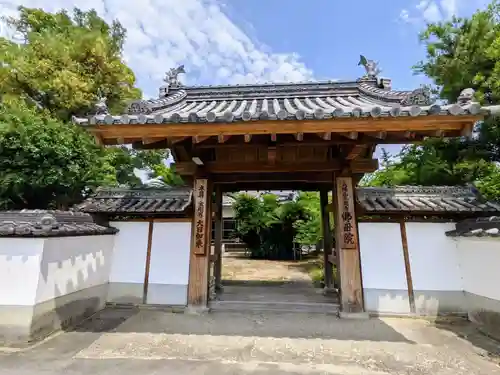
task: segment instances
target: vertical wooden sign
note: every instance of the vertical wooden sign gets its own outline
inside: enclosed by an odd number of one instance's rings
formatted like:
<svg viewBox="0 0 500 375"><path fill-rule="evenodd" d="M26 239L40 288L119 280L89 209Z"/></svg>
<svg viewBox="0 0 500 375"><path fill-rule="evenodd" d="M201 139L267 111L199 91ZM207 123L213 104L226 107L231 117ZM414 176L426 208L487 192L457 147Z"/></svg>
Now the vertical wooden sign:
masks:
<svg viewBox="0 0 500 375"><path fill-rule="evenodd" d="M337 180L336 188L338 207L340 211L338 215L339 225L339 243L338 248L343 249L357 249L357 233L355 213L353 189L352 180L350 177L338 177Z"/></svg>
<svg viewBox="0 0 500 375"><path fill-rule="evenodd" d="M193 253L197 255L205 255L206 251L207 232L206 228L207 222L207 211L208 207L206 207L207 199L208 179L195 179L194 198L194 205L195 203L194 212L195 219L194 238L194 244Z"/></svg>

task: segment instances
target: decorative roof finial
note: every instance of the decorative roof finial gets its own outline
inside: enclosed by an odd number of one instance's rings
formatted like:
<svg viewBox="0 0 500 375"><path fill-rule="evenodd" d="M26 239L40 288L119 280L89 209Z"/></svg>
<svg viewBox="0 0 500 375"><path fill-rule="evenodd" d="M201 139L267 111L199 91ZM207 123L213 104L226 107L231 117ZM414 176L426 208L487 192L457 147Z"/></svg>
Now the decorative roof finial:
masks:
<svg viewBox="0 0 500 375"><path fill-rule="evenodd" d="M369 78L376 78L382 71L379 67L377 62L373 60L368 60L365 56L361 55L360 56L360 60L358 64L358 66L362 65L365 68L366 74L365 76Z"/></svg>
<svg viewBox="0 0 500 375"><path fill-rule="evenodd" d="M470 88L466 88L460 92L460 94L457 100L458 102L458 104L462 104L462 105L470 103L473 101L475 93L474 89Z"/></svg>
<svg viewBox="0 0 500 375"><path fill-rule="evenodd" d="M108 115L109 113L108 107L106 102L107 98L100 92L99 91L97 101L94 105L93 112L94 115Z"/></svg>
<svg viewBox="0 0 500 375"><path fill-rule="evenodd" d="M178 77L179 74L184 74L185 72L184 65L180 65L180 66L176 68L172 68L168 71L166 72L164 80L168 85L169 88L175 88L183 85L182 84L179 80Z"/></svg>

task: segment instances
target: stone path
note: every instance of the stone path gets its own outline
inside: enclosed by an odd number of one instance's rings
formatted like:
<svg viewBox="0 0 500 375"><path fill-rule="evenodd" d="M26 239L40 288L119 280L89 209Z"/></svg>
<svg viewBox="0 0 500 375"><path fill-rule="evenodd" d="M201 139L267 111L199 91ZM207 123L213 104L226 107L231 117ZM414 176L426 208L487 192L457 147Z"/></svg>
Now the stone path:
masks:
<svg viewBox="0 0 500 375"><path fill-rule="evenodd" d="M222 313L194 316L150 310L139 311L130 309L116 310L108 309L93 317L75 331L61 334L29 350L16 353L0 353L0 374L62 374L84 375L100 373L125 375L176 374L211 374L247 374L274 375L278 374L389 375L500 375L500 368L490 353L500 349L496 343L480 335L469 325L460 326L454 325L437 328L424 321L397 319L340 320L328 315L253 313ZM467 340L459 338L456 332L467 335Z"/></svg>

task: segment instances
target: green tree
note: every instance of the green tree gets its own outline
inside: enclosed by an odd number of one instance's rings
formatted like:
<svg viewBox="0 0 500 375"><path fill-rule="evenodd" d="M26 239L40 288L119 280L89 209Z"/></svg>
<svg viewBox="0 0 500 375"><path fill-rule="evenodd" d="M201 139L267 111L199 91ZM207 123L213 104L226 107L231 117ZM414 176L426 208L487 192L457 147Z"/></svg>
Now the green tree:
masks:
<svg viewBox="0 0 500 375"><path fill-rule="evenodd" d="M11 95L25 99L48 111L59 120L68 121L72 115L85 115L91 110L99 95L105 96L111 111L122 111L128 100L140 98L141 92L135 85L135 77L131 69L123 62L122 53L126 32L118 21L114 21L109 25L92 10L85 12L75 8L71 15L65 10L55 13L49 13L42 10L19 7L19 17L7 19L9 25L24 37L25 43L19 45L0 37L0 89L2 95Z"/></svg>
<svg viewBox="0 0 500 375"><path fill-rule="evenodd" d="M298 235L298 228L311 219L310 212L306 209L304 204L296 201L292 201L280 203L275 195L271 194L266 194L259 198L246 194L237 194L233 206L237 225L236 230L236 236L248 245L251 252L251 256L255 258L278 259L292 259L294 255L293 251L294 243Z"/></svg>
<svg viewBox="0 0 500 375"><path fill-rule="evenodd" d="M472 88L476 90L476 99L485 104L497 104L500 99L500 45L499 2L494 0L486 10L478 11L469 18L454 18L450 21L430 24L420 35L420 39L426 48L426 59L418 63L414 68L415 73L424 74L433 80L442 100L454 102L464 88ZM463 138L442 140L430 139L418 145L406 146L393 160L385 153L382 158L382 169L364 179L362 183L374 186L408 185L462 185L474 182L488 199L500 199L498 166L496 162L500 161L500 131L499 120L495 118L487 118L476 125L474 137L470 139Z"/></svg>
<svg viewBox="0 0 500 375"><path fill-rule="evenodd" d="M17 103L13 106L4 106L2 125L0 163L5 167L0 174L2 207L31 208L66 207L82 198L98 185L117 185L140 186L142 182L135 174L135 169L142 169L149 173L161 173L168 177L169 170L163 164L169 154L168 150L141 151L122 146L97 147L86 133L69 123L72 115L87 115L100 95L105 95L110 111L121 112L129 100L139 98L142 93L135 86L135 77L131 69L123 62L122 53L126 32L117 20L108 24L92 10L85 12L75 8L71 14L66 11L49 13L42 10L20 7L18 16L7 20L9 25L24 38L24 43L18 44L0 37L0 94L5 103ZM46 156L48 161L40 162L40 155ZM172 182L177 177L170 172Z"/></svg>
<svg viewBox="0 0 500 375"><path fill-rule="evenodd" d="M323 237L322 232L321 207L319 194L314 192L300 192L296 202L302 206L306 214L304 218L295 222L294 226L296 230L295 241L300 244L305 245L317 245Z"/></svg>
<svg viewBox="0 0 500 375"><path fill-rule="evenodd" d="M113 169L103 156L103 149L96 146L90 136L75 126L64 123L29 107L25 103L2 103L0 114L0 209L45 208L66 208L78 202L94 188L102 184L116 184Z"/></svg>
<svg viewBox="0 0 500 375"><path fill-rule="evenodd" d="M499 104L500 97L500 2L494 0L486 10L479 10L469 18L454 18L450 21L430 24L420 35L421 42L425 45L427 53L425 61L421 61L413 68L416 73L424 74L433 80L439 91L441 98L450 101L455 101L462 90L466 88L472 88L476 90L476 99L485 104ZM475 129L477 133L475 139L467 141L467 146L474 149L475 153L485 159L496 161L500 161L500 128L498 118L488 118L479 123Z"/></svg>

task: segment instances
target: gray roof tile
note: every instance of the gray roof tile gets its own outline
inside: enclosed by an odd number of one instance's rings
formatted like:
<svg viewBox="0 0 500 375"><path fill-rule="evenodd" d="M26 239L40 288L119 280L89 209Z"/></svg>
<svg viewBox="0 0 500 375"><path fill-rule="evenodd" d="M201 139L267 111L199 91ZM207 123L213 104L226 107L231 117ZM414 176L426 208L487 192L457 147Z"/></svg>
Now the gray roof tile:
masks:
<svg viewBox="0 0 500 375"><path fill-rule="evenodd" d="M500 204L485 201L475 193L472 188L462 187L434 186L427 187L421 186L402 186L391 188L367 187L361 187L357 189L357 194L358 204L365 213L370 214L398 212L427 213L491 213L500 213Z"/></svg>
<svg viewBox="0 0 500 375"><path fill-rule="evenodd" d="M175 213L184 212L187 207L191 204L192 198L192 190L189 188L143 188L139 189L113 188L109 189L101 188L92 196L87 199L76 207L77 210L90 213L130 214Z"/></svg>
<svg viewBox="0 0 500 375"><path fill-rule="evenodd" d="M73 118L74 122L80 125L113 124L180 123L234 122L264 120L286 120L327 119L347 117L401 117L431 115L461 115L487 113L495 108L483 108L477 103L470 101L463 101L459 104L441 105L432 103L429 93L423 88L411 91L395 91L382 87L377 78L367 79L355 81L335 82L330 81L286 84L242 85L186 87L171 89L167 96L156 99L140 100L131 103L126 114L120 115L103 114L93 115L86 118Z"/></svg>
<svg viewBox="0 0 500 375"><path fill-rule="evenodd" d="M0 237L50 237L91 235L116 234L118 230L115 228L102 226L95 223L90 215L82 212L66 211L32 210L23 210L19 211L6 211L0 212Z"/></svg>
<svg viewBox="0 0 500 375"><path fill-rule="evenodd" d="M500 217L492 216L493 217L486 218L468 219L457 223L455 230L446 232L446 235L452 237L496 237L500 239Z"/></svg>

